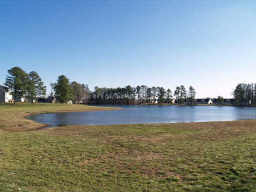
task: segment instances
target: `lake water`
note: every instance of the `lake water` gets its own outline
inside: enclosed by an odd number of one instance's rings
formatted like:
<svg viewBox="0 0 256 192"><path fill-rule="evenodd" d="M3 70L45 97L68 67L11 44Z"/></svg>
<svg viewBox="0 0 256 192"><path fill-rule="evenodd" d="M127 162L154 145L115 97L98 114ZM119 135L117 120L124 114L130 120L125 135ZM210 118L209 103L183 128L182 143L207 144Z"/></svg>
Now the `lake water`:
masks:
<svg viewBox="0 0 256 192"><path fill-rule="evenodd" d="M101 125L124 124L134 124L157 123L164 123L187 122L196 122L219 121L226 121L239 120L256 119L256 108L250 107L217 106L120 106L124 109L120 110L110 111L80 112L57 113L47 114L42 114L30 116L29 119L51 126L72 125Z"/></svg>

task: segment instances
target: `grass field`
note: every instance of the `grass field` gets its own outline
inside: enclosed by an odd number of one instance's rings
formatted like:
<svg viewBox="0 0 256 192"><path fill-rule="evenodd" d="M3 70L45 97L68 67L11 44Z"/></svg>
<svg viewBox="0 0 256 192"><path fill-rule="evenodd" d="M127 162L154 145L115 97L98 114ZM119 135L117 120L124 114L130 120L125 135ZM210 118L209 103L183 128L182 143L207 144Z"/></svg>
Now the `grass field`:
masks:
<svg viewBox="0 0 256 192"><path fill-rule="evenodd" d="M49 191L54 192L73 191L77 192L92 191L112 191L116 192L123 191L127 192L132 191L144 192L149 191L210 191L214 192L223 191L256 191L256 120L244 121L200 123L190 123L143 125L88 126L70 126L39 130L34 130L39 124L23 119L26 114L43 112L96 110L100 108L83 106L53 105L19 105L17 106L0 106L0 190L5 192L12 191L42 192Z"/></svg>

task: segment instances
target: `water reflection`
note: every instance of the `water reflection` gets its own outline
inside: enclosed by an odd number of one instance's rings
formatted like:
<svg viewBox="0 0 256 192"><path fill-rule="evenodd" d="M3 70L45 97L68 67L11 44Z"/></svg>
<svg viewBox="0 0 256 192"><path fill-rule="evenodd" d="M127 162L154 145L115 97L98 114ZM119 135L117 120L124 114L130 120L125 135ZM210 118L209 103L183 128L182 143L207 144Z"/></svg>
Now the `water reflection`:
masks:
<svg viewBox="0 0 256 192"><path fill-rule="evenodd" d="M122 106L125 110L111 111L80 112L59 113L53 114L43 114L31 116L30 119L46 124L53 126L66 125L99 125L122 124L133 124L156 123L163 123L186 122L195 122L218 121L228 121L237 120L252 119L256 119L256 108L248 107L218 106Z"/></svg>

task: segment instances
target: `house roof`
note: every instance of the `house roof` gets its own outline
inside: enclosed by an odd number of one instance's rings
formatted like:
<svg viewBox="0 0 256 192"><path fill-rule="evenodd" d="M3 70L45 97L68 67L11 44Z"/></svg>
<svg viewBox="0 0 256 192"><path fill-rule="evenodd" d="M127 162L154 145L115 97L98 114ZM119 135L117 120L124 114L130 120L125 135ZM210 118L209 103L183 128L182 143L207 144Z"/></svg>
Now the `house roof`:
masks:
<svg viewBox="0 0 256 192"><path fill-rule="evenodd" d="M2 88L8 90L9 88L5 86L1 85L0 84L0 88Z"/></svg>

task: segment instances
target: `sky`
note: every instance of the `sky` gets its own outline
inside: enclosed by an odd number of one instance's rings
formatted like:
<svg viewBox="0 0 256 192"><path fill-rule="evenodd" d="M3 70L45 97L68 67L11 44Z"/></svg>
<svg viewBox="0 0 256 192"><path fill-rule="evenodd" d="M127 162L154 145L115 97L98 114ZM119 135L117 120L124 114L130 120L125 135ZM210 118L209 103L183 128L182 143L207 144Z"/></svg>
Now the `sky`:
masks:
<svg viewBox="0 0 256 192"><path fill-rule="evenodd" d="M195 87L198 97L214 97L219 96L232 97L232 92L238 83L249 83L256 82L256 0L126 0L46 0L42 1L26 0L0 0L0 84L4 84L7 74L7 70L15 66L23 68L26 72L37 71L49 88L50 83L56 82L58 76L64 74L72 81L88 84L92 91L95 86L104 87L114 87L130 85L134 86L138 85L159 86L170 88L174 91L176 86L183 84L187 87L191 85Z"/></svg>

